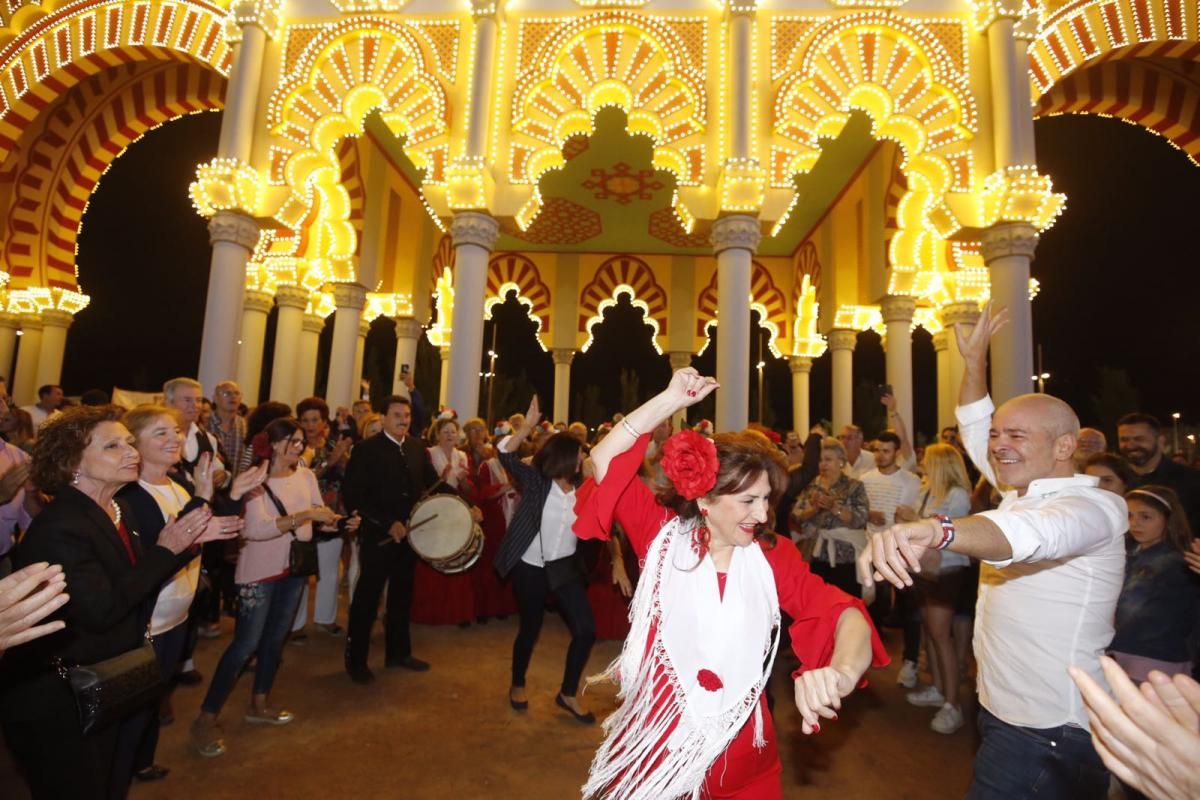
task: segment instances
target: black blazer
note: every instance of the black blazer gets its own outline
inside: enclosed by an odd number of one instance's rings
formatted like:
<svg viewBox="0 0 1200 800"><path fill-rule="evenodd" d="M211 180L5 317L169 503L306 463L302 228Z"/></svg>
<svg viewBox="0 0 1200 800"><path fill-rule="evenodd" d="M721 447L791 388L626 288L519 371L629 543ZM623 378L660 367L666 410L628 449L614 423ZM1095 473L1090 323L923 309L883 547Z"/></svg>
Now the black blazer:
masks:
<svg viewBox="0 0 1200 800"><path fill-rule="evenodd" d="M343 502L349 512L358 512L362 520L358 535L370 537L386 536L391 525L398 520L406 523L414 505L425 491L436 483L438 479L424 444L408 435L399 446L383 432L354 445L341 487Z"/></svg>
<svg viewBox="0 0 1200 800"><path fill-rule="evenodd" d="M501 577L505 577L514 568L539 532L543 507L549 495L553 482L532 466L524 463L517 452L499 452L498 456L502 465L509 470L519 485L521 493L520 501L494 559L494 567Z"/></svg>
<svg viewBox="0 0 1200 800"><path fill-rule="evenodd" d="M31 673L45 672L53 658L59 657L69 664L95 663L138 647L146 631L141 609L147 600L152 602L163 582L194 557L189 550L178 556L167 549L142 542L133 508L123 499L118 500L137 562L133 565L107 514L90 498L70 486L61 490L33 521L21 544L14 550L13 561L16 569L41 561L63 565L69 602L50 619L64 619L66 629L13 649L4 656L4 670Z"/></svg>

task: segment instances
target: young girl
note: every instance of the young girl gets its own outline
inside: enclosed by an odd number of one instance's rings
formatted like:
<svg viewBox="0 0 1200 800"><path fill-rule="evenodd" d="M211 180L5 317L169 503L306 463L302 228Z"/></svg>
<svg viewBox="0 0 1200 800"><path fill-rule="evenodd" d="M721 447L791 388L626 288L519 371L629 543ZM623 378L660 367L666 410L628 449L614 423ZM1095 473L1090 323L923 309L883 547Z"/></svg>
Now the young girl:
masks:
<svg viewBox="0 0 1200 800"><path fill-rule="evenodd" d="M1157 670L1169 675L1190 673L1192 667L1188 644L1200 616L1200 577L1188 570L1183 554L1191 547L1192 535L1186 515L1175 492L1168 487L1147 485L1129 491L1125 496L1129 511L1129 551L1123 588L1116 608L1114 636L1109 653L1135 682L1146 681L1151 670Z"/></svg>

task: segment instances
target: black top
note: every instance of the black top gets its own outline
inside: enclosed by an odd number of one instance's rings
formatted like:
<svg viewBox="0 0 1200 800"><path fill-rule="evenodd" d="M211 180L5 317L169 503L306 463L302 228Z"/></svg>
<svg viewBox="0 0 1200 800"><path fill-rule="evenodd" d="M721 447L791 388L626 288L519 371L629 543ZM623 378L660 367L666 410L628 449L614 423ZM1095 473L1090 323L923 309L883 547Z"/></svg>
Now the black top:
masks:
<svg viewBox="0 0 1200 800"><path fill-rule="evenodd" d="M517 452L498 452L500 463L512 474L520 489L521 499L495 556L494 567L501 577L506 577L521 559L523 555L540 531L542 510L554 482L532 466L524 463Z"/></svg>
<svg viewBox="0 0 1200 800"><path fill-rule="evenodd" d="M342 500L348 512L358 512L362 520L359 530L359 536L386 536L391 525L398 520L407 523L413 507L425 491L436 483L438 479L425 447L417 440L408 435L399 446L384 431L353 446L342 484Z"/></svg>
<svg viewBox="0 0 1200 800"><path fill-rule="evenodd" d="M1148 485L1161 485L1173 489L1178 495L1188 517L1193 536L1200 536L1200 472L1173 461L1163 454L1155 471L1136 477L1133 487Z"/></svg>
<svg viewBox="0 0 1200 800"><path fill-rule="evenodd" d="M45 672L56 657L69 664L87 664L110 658L140 646L146 630L142 604L153 602L162 583L193 558L191 550L177 556L165 548L142 541L132 508L124 499L118 501L136 560L133 564L117 531L105 511L84 493L67 486L37 515L20 545L14 551L13 560L16 570L37 562L61 564L70 601L50 618L65 620L66 629L10 650L1 663L6 678Z"/></svg>

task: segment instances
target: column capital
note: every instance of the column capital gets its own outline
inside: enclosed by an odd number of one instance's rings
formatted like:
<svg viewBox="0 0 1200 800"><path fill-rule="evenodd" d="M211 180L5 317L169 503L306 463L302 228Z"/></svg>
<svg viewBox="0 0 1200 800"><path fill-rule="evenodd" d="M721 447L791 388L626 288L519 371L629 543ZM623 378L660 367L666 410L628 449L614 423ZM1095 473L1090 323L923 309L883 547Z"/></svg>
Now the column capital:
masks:
<svg viewBox="0 0 1200 800"><path fill-rule="evenodd" d="M243 309L247 311L254 311L265 314L269 313L274 303L274 299L270 293L261 290L253 289L247 289L245 295L243 303Z"/></svg>
<svg viewBox="0 0 1200 800"><path fill-rule="evenodd" d="M439 356L443 362L449 362L451 355L451 348L447 346L443 346L439 348Z"/></svg>
<svg viewBox="0 0 1200 800"><path fill-rule="evenodd" d="M371 323L364 318L360 318L358 330L358 334L361 338L365 338L369 334Z"/></svg>
<svg viewBox="0 0 1200 800"><path fill-rule="evenodd" d="M948 351L950 342L951 331L946 328L932 335L933 346L936 352Z"/></svg>
<svg viewBox="0 0 1200 800"><path fill-rule="evenodd" d="M561 365L565 365L569 366L572 362L575 354L575 350L568 348L553 348L551 352L553 362L556 366Z"/></svg>
<svg viewBox="0 0 1200 800"><path fill-rule="evenodd" d="M34 312L32 313L23 313L19 314L20 325L23 330L28 330L41 331L45 325L39 313Z"/></svg>
<svg viewBox="0 0 1200 800"><path fill-rule="evenodd" d="M472 15L475 20L488 19L494 21L498 21L503 11L502 4L499 0L470 0L471 11Z"/></svg>
<svg viewBox="0 0 1200 800"><path fill-rule="evenodd" d="M214 245L219 242L228 242L239 245L252 253L258 242L260 231L257 222L251 217L232 211L219 211L210 218L208 225L210 243Z"/></svg>
<svg viewBox="0 0 1200 800"><path fill-rule="evenodd" d="M450 228L450 232L454 246L468 245L476 245L490 252L493 250L499 234L499 222L489 215L477 212L459 212L454 215Z"/></svg>
<svg viewBox="0 0 1200 800"><path fill-rule="evenodd" d="M731 0L727 5L727 12L730 19L737 17L748 17L753 18L757 10L757 0Z"/></svg>
<svg viewBox="0 0 1200 800"><path fill-rule="evenodd" d="M977 303L972 301L947 304L940 309L940 317L943 325L948 333L957 324L974 325L978 320L981 312Z"/></svg>
<svg viewBox="0 0 1200 800"><path fill-rule="evenodd" d="M788 359L790 371L794 375L800 373L810 373L812 368L812 358L805 356L792 356Z"/></svg>
<svg viewBox="0 0 1200 800"><path fill-rule="evenodd" d="M717 219L713 224L710 239L715 256L728 249L744 249L754 254L761 238L761 230L758 218L746 215L731 215Z"/></svg>
<svg viewBox="0 0 1200 800"><path fill-rule="evenodd" d="M1037 229L1031 224L1024 222L1007 222L995 224L984 230L981 240L981 248L985 264L989 264L996 259L1011 256L1022 256L1033 259L1038 241Z"/></svg>
<svg viewBox="0 0 1200 800"><path fill-rule="evenodd" d="M859 331L852 329L839 329L831 329L827 335L828 349L832 351L835 350L848 350L853 351L856 346Z"/></svg>
<svg viewBox="0 0 1200 800"><path fill-rule="evenodd" d="M253 26L259 28L269 39L273 39L280 26L280 9L281 3L276 0L235 0L230 5L230 15L225 27L225 33L228 44L235 44L243 40L245 27Z"/></svg>
<svg viewBox="0 0 1200 800"><path fill-rule="evenodd" d="M396 317L394 320L396 326L395 332L398 339L418 339L423 331L423 327L419 321L412 317Z"/></svg>
<svg viewBox="0 0 1200 800"><path fill-rule="evenodd" d="M303 310L307 309L310 297L310 292L303 287L292 284L279 284L276 288L274 300L279 306L286 307L297 308Z"/></svg>
<svg viewBox="0 0 1200 800"><path fill-rule="evenodd" d="M44 309L41 313L41 318L43 326L69 328L73 321L73 315L69 312L63 310L53 309Z"/></svg>
<svg viewBox="0 0 1200 800"><path fill-rule="evenodd" d="M904 295L888 295L882 299L880 306L882 318L885 323L902 322L911 324L916 310L916 302L913 297Z"/></svg>
<svg viewBox="0 0 1200 800"><path fill-rule="evenodd" d="M676 371L691 366L693 357L693 353L689 351L671 351L667 353L671 370Z"/></svg>
<svg viewBox="0 0 1200 800"><path fill-rule="evenodd" d="M311 333L320 334L324 328L325 324L325 318L315 314L304 313L302 320L302 331L306 333Z"/></svg>
<svg viewBox="0 0 1200 800"><path fill-rule="evenodd" d="M0 312L0 327L6 327L14 330L20 327L21 321L19 315L7 312Z"/></svg>
<svg viewBox="0 0 1200 800"><path fill-rule="evenodd" d="M361 311L365 306L367 290L360 285L352 283L334 283L333 288L334 302L337 309L350 309Z"/></svg>

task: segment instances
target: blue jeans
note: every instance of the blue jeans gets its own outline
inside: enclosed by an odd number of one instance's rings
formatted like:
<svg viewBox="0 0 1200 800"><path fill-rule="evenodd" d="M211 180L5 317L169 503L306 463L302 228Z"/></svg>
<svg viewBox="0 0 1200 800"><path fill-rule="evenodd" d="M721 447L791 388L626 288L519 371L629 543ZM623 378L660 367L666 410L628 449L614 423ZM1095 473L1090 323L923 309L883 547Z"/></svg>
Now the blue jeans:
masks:
<svg viewBox="0 0 1200 800"><path fill-rule="evenodd" d="M980 708L978 722L982 743L976 755L973 778L966 800L1021 800L1025 798L1051 798L1055 800L1106 800L1110 775L1093 746L1089 732L1076 726L1062 726L1050 729L1033 729L1011 725L1000 720L984 708Z"/></svg>
<svg viewBox="0 0 1200 800"><path fill-rule="evenodd" d="M283 647L289 633L306 579L298 577L286 577L274 581L238 584L239 608L233 640L223 654L217 666L201 708L204 713L218 714L232 690L244 666L252 655L257 655L253 693L257 695L269 694L279 666Z"/></svg>

